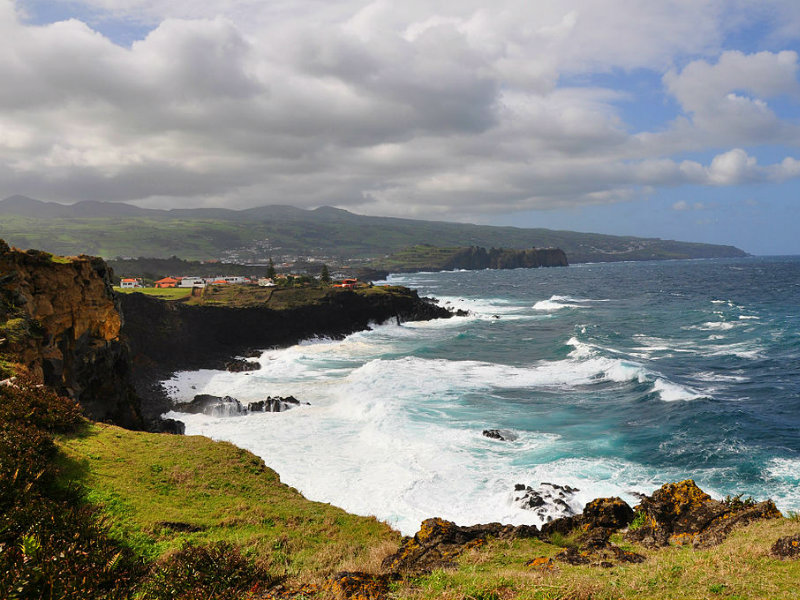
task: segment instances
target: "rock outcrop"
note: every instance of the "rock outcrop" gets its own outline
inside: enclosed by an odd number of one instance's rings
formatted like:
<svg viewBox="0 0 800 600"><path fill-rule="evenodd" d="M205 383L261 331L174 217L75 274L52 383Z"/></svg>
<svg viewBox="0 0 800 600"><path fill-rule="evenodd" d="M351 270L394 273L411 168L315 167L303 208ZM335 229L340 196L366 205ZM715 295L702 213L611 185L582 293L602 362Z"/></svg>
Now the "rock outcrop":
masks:
<svg viewBox="0 0 800 600"><path fill-rule="evenodd" d="M300 405L300 401L292 396L284 397L271 397L245 405L237 399L230 396L218 396L207 394L198 394L191 401L177 404L172 408L177 412L189 414L204 414L217 417L242 416L254 412L283 412L289 409Z"/></svg>
<svg viewBox="0 0 800 600"><path fill-rule="evenodd" d="M778 539L773 545L770 552L772 556L782 559L800 559L800 534L796 534L791 536L786 536Z"/></svg>
<svg viewBox="0 0 800 600"><path fill-rule="evenodd" d="M453 566L456 558L468 549L482 546L488 538L507 539L539 537L539 530L534 526L516 526L494 523L464 527L439 518L431 518L422 522L420 529L413 537L405 538L397 552L383 560L383 568L390 572L412 574L428 572L434 569Z"/></svg>
<svg viewBox="0 0 800 600"><path fill-rule="evenodd" d="M649 496L645 496L636 508L637 524L626 535L627 539L652 547L664 546L670 544L688 544L701 548L720 544L735 526L762 519L781 518L781 514L770 500L761 502L741 501L738 497L724 501L714 500L697 486L693 480L686 480L676 483L666 484Z"/></svg>
<svg viewBox="0 0 800 600"><path fill-rule="evenodd" d="M568 261L565 253L560 248L541 248L519 249L490 248L488 251L482 247L473 246L464 249L457 253L444 265L444 269L464 269L468 270L530 268L564 266L568 266Z"/></svg>
<svg viewBox="0 0 800 600"><path fill-rule="evenodd" d="M122 319L111 282L112 274L102 259L86 256L63 258L34 250L23 251L11 248L0 239L0 339L4 340L0 350L5 359L18 364L31 375L56 391L77 401L90 418L136 428L142 425L137 399L132 383L129 356L121 337Z"/></svg>

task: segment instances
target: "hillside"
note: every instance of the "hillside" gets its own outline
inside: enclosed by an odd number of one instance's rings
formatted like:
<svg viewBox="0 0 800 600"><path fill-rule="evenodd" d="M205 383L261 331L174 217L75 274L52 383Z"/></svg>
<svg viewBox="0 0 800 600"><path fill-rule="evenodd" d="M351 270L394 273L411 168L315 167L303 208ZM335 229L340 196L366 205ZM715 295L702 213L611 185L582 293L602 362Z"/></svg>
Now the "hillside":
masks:
<svg viewBox="0 0 800 600"><path fill-rule="evenodd" d="M628 237L543 229L529 229L357 215L344 210L327 207L308 210L276 205L237 211L225 209L178 209L166 210L144 209L121 203L82 202L68 206L15 196L0 201L0 237L19 247L37 247L58 254L88 253L110 258L121 256L179 257L198 260L226 258L237 261L264 261L269 257L295 257L310 256L338 261L376 259L414 245L429 244L450 247L478 246L513 249L540 248L562 248L570 263L663 259L730 257L745 256L744 252L734 247L646 238Z"/></svg>

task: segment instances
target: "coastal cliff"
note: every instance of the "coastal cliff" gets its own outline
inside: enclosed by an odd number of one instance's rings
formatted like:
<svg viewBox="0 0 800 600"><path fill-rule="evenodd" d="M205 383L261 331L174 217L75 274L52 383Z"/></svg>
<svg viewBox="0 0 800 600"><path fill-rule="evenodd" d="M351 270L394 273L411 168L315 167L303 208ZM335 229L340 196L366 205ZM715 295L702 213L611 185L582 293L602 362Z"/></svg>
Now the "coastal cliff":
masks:
<svg viewBox="0 0 800 600"><path fill-rule="evenodd" d="M90 418L135 428L141 426L138 403L132 383L129 357L126 346L121 339L122 319L111 282L112 274L102 259L86 256L65 258L34 250L23 251L11 248L0 239L0 350L4 362L19 365L23 371L59 393L78 402Z"/></svg>
<svg viewBox="0 0 800 600"><path fill-rule="evenodd" d="M450 311L406 288L393 286L389 288L369 288L358 290L328 289L309 292L304 301L269 308L267 304L242 306L199 304L163 301L137 293L120 296L122 312L125 316L122 333L131 350L138 394L143 398L142 414L150 424L158 423L159 415L171 408L156 382L174 371L207 368L221 368L226 360L251 350L290 345L313 336L339 337L368 328L371 323L381 323L391 319L402 321L424 320L452 317Z"/></svg>

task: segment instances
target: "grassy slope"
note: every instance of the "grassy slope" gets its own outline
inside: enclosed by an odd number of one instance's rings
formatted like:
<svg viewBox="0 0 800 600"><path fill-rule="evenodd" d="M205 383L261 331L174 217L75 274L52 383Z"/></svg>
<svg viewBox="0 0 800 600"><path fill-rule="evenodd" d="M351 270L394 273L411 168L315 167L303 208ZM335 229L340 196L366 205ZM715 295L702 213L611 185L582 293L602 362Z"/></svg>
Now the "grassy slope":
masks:
<svg viewBox="0 0 800 600"><path fill-rule="evenodd" d="M278 476L253 455L230 444L199 437L141 433L99 424L90 426L82 435L63 438L59 443L69 459L65 462L70 477L81 481L91 490L89 500L104 506L113 534L132 543L141 553L154 558L188 540L199 542L223 540L240 545L279 572L286 572L294 582L318 582L326 575L343 570L376 570L382 557L397 547L400 535L375 519L354 516L332 506L305 500L297 491L280 483ZM604 568L558 564L555 569L542 571L524 564L538 556L552 556L562 548L536 540L493 541L462 556L458 570L438 572L396 583L396 598L439 599L563 598L603 600L615 598L715 598L733 600L756 598L786 599L799 597L800 561L780 561L769 557L769 549L778 537L800 532L800 522L796 518L757 523L738 530L719 547L704 550L676 547L653 551L615 541L648 557L644 564ZM193 533L183 533L163 524L166 520L202 529Z"/></svg>
<svg viewBox="0 0 800 600"><path fill-rule="evenodd" d="M337 571L371 563L399 542L399 534L375 519L355 516L327 504L308 501L294 489L280 483L279 476L255 456L228 443L218 442L199 436L174 436L131 431L108 425L92 424L80 435L61 438L59 444L68 459L64 461L66 477L83 483L90 491L88 500L102 506L115 536L132 544L139 553L152 559L188 540L199 543L222 540L239 545L268 563L273 571L299 577L306 581ZM182 532L168 522L185 524L199 531Z"/></svg>

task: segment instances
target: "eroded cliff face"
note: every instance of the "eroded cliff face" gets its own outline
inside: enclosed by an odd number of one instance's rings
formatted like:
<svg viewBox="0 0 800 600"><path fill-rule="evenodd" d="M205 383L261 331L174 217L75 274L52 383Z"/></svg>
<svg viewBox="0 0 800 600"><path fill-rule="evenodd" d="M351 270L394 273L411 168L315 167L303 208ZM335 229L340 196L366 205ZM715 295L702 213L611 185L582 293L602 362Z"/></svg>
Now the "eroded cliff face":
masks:
<svg viewBox="0 0 800 600"><path fill-rule="evenodd" d="M472 247L463 249L446 264L447 269L465 269L469 270L492 269L535 268L545 267L568 266L568 261L565 253L560 248L502 249L492 248L487 251L484 247Z"/></svg>
<svg viewBox="0 0 800 600"><path fill-rule="evenodd" d="M137 391L142 400L142 413L149 427L157 427L159 415L172 407L157 382L173 371L206 368L221 368L231 357L255 348L262 349L279 346L287 346L316 335L338 337L368 328L371 323L379 323L392 319L407 321L452 317L452 313L430 301L419 297L415 291L397 287L394 292L387 294L364 295L353 291L332 291L318 302L307 305L279 310L257 307L193 306L178 302L166 302L137 293L121 296L121 305L125 320L123 335L132 353Z"/></svg>
<svg viewBox="0 0 800 600"><path fill-rule="evenodd" d="M11 248L0 239L0 340L0 354L5 361L19 364L33 376L60 393L78 401L88 416L96 420L111 421L129 427L138 427L141 423L136 396L132 384L127 348L121 340L122 317L111 284L111 272L102 259L87 256L65 259L35 250L23 251Z"/></svg>

